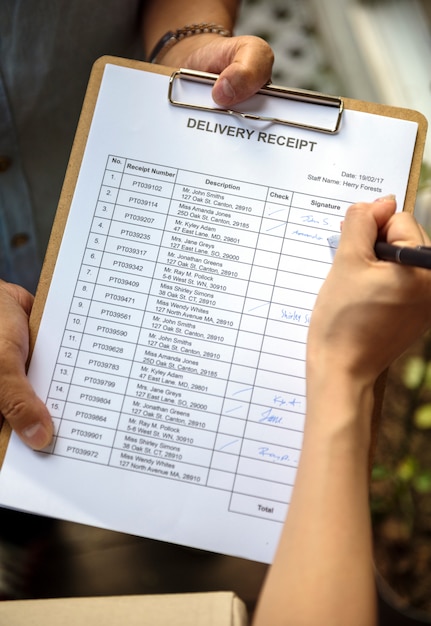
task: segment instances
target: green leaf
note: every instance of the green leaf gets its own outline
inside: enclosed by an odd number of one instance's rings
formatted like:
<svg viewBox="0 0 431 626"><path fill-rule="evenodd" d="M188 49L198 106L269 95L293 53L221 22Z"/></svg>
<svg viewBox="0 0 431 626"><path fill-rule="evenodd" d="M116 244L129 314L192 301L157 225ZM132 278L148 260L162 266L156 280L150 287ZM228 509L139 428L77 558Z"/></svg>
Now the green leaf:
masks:
<svg viewBox="0 0 431 626"><path fill-rule="evenodd" d="M423 494L431 492L431 470L426 470L421 472L415 477L413 481L413 485L415 489L418 493L423 493Z"/></svg>
<svg viewBox="0 0 431 626"><path fill-rule="evenodd" d="M424 161L422 164L420 174L420 187L423 188L431 185L431 165Z"/></svg>
<svg viewBox="0 0 431 626"><path fill-rule="evenodd" d="M391 476L391 471L390 469L383 465L381 465L377 464L373 466L371 475L371 479L374 481L384 480Z"/></svg>
<svg viewBox="0 0 431 626"><path fill-rule="evenodd" d="M424 430L431 428L431 403L427 403L422 405L415 411L414 416L414 422L417 428Z"/></svg>
<svg viewBox="0 0 431 626"><path fill-rule="evenodd" d="M410 358L407 362L404 369L403 376L403 382L406 388L411 389L416 389L420 386L423 381L425 374L427 363L420 357L415 356Z"/></svg>
<svg viewBox="0 0 431 626"><path fill-rule="evenodd" d="M412 480L417 470L417 461L412 457L406 457L399 465L396 471L396 474L399 479L404 482L408 482Z"/></svg>

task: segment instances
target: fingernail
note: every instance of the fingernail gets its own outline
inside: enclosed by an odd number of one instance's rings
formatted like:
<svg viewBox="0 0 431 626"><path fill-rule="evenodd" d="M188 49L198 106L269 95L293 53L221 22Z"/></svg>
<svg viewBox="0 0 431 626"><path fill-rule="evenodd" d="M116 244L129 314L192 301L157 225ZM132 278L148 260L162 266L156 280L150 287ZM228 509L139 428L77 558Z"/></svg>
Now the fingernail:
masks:
<svg viewBox="0 0 431 626"><path fill-rule="evenodd" d="M224 96L225 96L227 101L228 100L230 101L235 97L235 93L229 80L223 77L220 81L220 86Z"/></svg>
<svg viewBox="0 0 431 626"><path fill-rule="evenodd" d="M378 198L374 201L377 202L390 201L394 201L396 200L396 196L394 194L390 194L383 197Z"/></svg>
<svg viewBox="0 0 431 626"><path fill-rule="evenodd" d="M42 423L38 422L20 431L23 439L28 445L34 449L41 449L45 447L50 443L51 439L50 434Z"/></svg>

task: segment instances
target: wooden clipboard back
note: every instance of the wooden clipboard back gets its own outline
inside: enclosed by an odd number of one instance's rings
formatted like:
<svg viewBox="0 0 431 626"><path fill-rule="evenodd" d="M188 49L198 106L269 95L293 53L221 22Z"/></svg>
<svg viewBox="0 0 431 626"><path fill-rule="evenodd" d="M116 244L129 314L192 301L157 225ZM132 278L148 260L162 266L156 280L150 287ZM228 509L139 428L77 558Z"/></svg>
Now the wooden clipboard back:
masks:
<svg viewBox="0 0 431 626"><path fill-rule="evenodd" d="M62 239L81 165L105 67L109 64L170 76L177 71L176 69L118 57L104 56L97 60L92 69L77 128L50 238L46 253L29 323L30 333L30 358L33 350ZM416 143L411 165L404 210L413 213L414 205L419 181L427 128L427 120L422 114L414 110L395 107L346 98L337 98L343 102L343 108L389 117L416 122L418 126ZM381 411L386 374L383 374L376 383L373 436L374 441L379 416ZM11 431L8 423L4 420L0 432L0 468L4 459ZM296 90L298 100L302 94L305 98L322 95L324 97L333 99L333 97L302 90Z"/></svg>
<svg viewBox="0 0 431 626"><path fill-rule="evenodd" d="M403 211L414 213L415 202L418 189L421 171L423 155L428 127L428 122L425 116L421 113L414 110L408 109L347 98L343 98L346 109L354 110L382 116L411 121L418 124L417 137L413 156L411 166Z"/></svg>

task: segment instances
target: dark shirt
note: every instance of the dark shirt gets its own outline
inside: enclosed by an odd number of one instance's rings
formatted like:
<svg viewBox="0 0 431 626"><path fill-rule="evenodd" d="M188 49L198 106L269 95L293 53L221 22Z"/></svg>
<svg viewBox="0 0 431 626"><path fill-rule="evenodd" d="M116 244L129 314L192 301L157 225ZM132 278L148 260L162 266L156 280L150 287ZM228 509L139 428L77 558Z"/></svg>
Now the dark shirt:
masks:
<svg viewBox="0 0 431 626"><path fill-rule="evenodd" d="M0 278L20 284L34 292L45 252L91 68L96 59L106 54L132 58L143 58L141 43L141 0L1 0L0 5Z"/></svg>

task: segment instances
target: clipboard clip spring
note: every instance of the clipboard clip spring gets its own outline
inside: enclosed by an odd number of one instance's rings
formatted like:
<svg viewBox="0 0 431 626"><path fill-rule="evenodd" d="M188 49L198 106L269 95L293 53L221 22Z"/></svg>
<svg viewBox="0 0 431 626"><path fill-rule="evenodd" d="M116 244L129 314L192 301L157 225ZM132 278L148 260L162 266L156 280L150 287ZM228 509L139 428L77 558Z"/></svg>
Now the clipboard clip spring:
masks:
<svg viewBox="0 0 431 626"><path fill-rule="evenodd" d="M177 80L185 79L207 84L214 84L219 75L215 74L182 68L173 72L170 77L168 89L168 99L171 105L198 110L215 112L238 117L248 120L259 121L285 125L303 129L332 134L339 132L344 108L344 102L340 97L299 89L290 88L274 85L270 83L261 88L257 93L317 105L335 108L337 110L334 124L329 127L319 126L297 122L276 117L268 116L202 104L195 104L175 99L174 94L175 84Z"/></svg>

